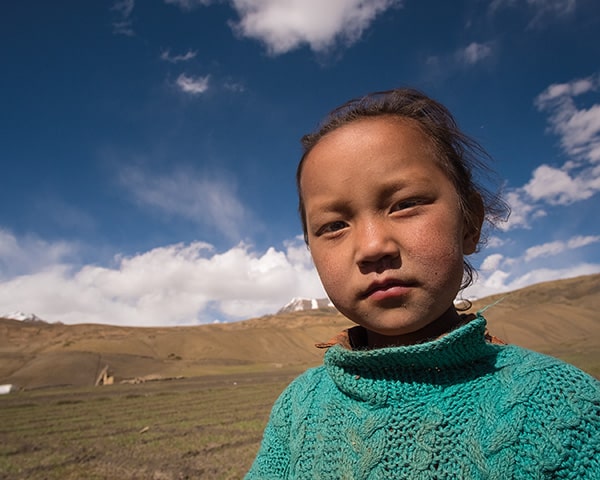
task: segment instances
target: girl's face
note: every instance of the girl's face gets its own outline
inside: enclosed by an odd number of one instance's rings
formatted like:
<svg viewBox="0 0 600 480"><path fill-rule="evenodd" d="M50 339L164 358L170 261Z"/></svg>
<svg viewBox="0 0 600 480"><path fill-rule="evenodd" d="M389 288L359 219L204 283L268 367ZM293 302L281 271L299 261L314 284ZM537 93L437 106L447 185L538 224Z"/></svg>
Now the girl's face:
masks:
<svg viewBox="0 0 600 480"><path fill-rule="evenodd" d="M463 273L463 255L473 253L479 239L478 231L469 230L460 209L458 195L453 185L437 163L431 142L411 120L377 117L358 120L338 128L321 139L305 159L300 184L301 193L305 205L309 245L314 262L327 293L340 312L368 330L370 346L416 343L429 336L433 325L450 325L458 317L452 303L460 287Z"/></svg>

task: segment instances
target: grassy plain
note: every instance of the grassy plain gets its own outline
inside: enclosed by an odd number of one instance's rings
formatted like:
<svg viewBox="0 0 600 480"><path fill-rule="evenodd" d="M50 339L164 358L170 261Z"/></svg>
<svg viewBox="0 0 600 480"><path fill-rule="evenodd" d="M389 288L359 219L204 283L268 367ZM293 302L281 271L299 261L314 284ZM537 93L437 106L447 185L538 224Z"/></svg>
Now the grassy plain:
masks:
<svg viewBox="0 0 600 480"><path fill-rule="evenodd" d="M298 372L282 371L276 374L252 373L203 377L129 385L117 385L102 387L65 387L24 391L0 397L0 479L65 479L145 479L166 480L198 478L203 479L240 479L248 469L256 453L273 402L286 385Z"/></svg>

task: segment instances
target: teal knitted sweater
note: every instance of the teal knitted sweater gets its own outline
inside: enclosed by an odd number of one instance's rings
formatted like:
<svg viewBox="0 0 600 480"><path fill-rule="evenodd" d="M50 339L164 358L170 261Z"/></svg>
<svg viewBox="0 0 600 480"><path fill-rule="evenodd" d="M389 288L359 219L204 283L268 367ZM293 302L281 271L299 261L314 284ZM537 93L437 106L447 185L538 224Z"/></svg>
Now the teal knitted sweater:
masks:
<svg viewBox="0 0 600 480"><path fill-rule="evenodd" d="M485 340L485 318L479 317L439 339L418 345L370 350L350 350L337 344L327 351L323 366L307 371L290 384L274 405L260 450L246 479L502 479L600 479L600 382L572 366L555 359L511 345L494 345Z"/></svg>

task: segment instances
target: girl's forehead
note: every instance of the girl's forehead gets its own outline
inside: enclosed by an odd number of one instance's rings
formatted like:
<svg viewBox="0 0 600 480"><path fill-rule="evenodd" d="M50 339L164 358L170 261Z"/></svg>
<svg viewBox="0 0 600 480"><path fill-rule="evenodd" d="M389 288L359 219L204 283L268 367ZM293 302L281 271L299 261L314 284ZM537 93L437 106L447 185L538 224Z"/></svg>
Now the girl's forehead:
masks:
<svg viewBox="0 0 600 480"><path fill-rule="evenodd" d="M422 129L416 121L399 117L384 116L378 117L359 119L339 127L321 138L307 154L303 160L302 177L307 169L311 170L316 169L323 175L323 169L341 167L351 169L357 163L371 170L376 170L394 161L401 164L403 160L409 160L415 156L433 161L427 167L431 167L434 163L438 163L435 145L431 139Z"/></svg>
<svg viewBox="0 0 600 480"><path fill-rule="evenodd" d="M378 196L387 196L389 192L394 192L412 187L428 187L435 183L449 183L447 174L438 161L429 139L420 130L411 125L377 121L370 119L362 123L350 124L337 132L333 132L313 149L307 157L301 179L301 193L314 199L321 198L332 193L346 197L361 197L369 192Z"/></svg>

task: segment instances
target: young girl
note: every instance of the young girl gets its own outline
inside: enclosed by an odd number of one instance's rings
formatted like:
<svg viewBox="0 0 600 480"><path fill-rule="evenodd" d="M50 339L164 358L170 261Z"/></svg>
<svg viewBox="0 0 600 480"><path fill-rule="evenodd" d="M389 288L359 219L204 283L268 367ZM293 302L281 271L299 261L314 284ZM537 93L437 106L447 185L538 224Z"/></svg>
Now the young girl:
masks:
<svg viewBox="0 0 600 480"><path fill-rule="evenodd" d="M286 388L274 406L261 448L246 479L539 479L543 478L600 479L600 382L566 363L511 345L500 345L489 340L483 315L460 315L453 304L458 292L472 281L472 270L464 257L477 251L483 222L499 220L505 210L503 202L477 185L471 175L485 155L478 145L460 132L452 116L442 105L416 91L404 89L373 94L336 108L315 133L303 137L304 153L296 173L305 238L324 287L338 310L358 325L336 338L326 353L323 366L307 371Z"/></svg>

